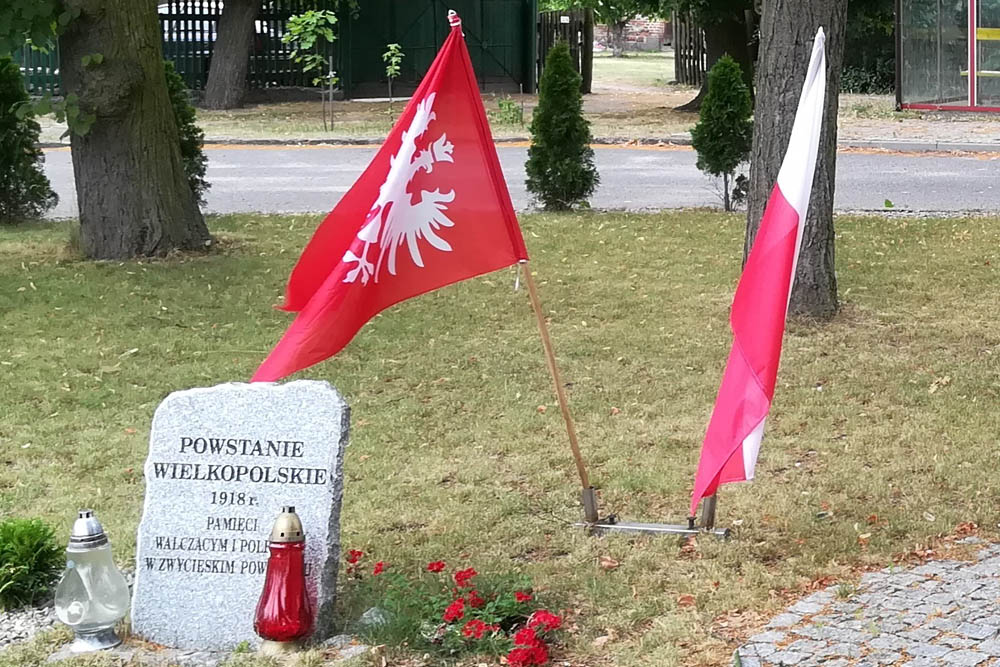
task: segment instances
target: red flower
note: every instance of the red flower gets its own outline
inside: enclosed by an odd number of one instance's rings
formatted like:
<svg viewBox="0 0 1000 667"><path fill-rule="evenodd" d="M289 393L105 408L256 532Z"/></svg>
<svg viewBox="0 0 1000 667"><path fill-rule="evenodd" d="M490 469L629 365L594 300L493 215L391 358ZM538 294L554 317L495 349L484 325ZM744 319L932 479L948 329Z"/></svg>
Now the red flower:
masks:
<svg viewBox="0 0 1000 667"><path fill-rule="evenodd" d="M457 586L461 588L466 587L471 579L478 574L475 569L471 568L459 571L454 574L454 580Z"/></svg>
<svg viewBox="0 0 1000 667"><path fill-rule="evenodd" d="M471 608L479 608L485 605L486 602L487 601L480 597L478 592L474 589L468 593L467 600Z"/></svg>
<svg viewBox="0 0 1000 667"><path fill-rule="evenodd" d="M521 603L533 600L532 594L518 591L515 594L515 599L517 603Z"/></svg>
<svg viewBox="0 0 1000 667"><path fill-rule="evenodd" d="M428 572L436 573L444 570L446 566L445 561L435 561L428 563L426 568Z"/></svg>
<svg viewBox="0 0 1000 667"><path fill-rule="evenodd" d="M494 626L487 625L481 620L475 619L467 622L462 629L462 634L466 637L470 638L481 639L485 631L494 631Z"/></svg>
<svg viewBox="0 0 1000 667"><path fill-rule="evenodd" d="M446 622L451 622L455 620L461 620L464 616L464 607L465 603L464 599L460 598L453 601L446 609L443 615L443 620Z"/></svg>
<svg viewBox="0 0 1000 667"><path fill-rule="evenodd" d="M562 619L558 616L546 610L542 609L535 612L528 621L528 627L535 629L541 628L544 631L549 631L557 629L561 626Z"/></svg>
<svg viewBox="0 0 1000 667"><path fill-rule="evenodd" d="M508 665L511 667L525 667L532 664L530 661L531 657L531 652L529 648L515 648L508 653L507 658Z"/></svg>
<svg viewBox="0 0 1000 667"><path fill-rule="evenodd" d="M540 641L529 649L531 654L532 664L537 665L543 665L549 660L547 645Z"/></svg>
<svg viewBox="0 0 1000 667"><path fill-rule="evenodd" d="M514 649L508 653L507 658L508 664L512 667L526 667L532 665L544 665L548 660L548 651L546 645L540 641L536 641L533 645L526 647L519 647Z"/></svg>
<svg viewBox="0 0 1000 667"><path fill-rule="evenodd" d="M351 564L355 564L364 556L364 552L359 550L351 549L348 554L346 561Z"/></svg>
<svg viewBox="0 0 1000 667"><path fill-rule="evenodd" d="M530 628L524 628L515 633L513 638L514 644L518 646L532 646L539 641L534 629Z"/></svg>
<svg viewBox="0 0 1000 667"><path fill-rule="evenodd" d="M378 561L375 565L373 569L373 575L378 575L382 573L387 565L382 561Z"/></svg>

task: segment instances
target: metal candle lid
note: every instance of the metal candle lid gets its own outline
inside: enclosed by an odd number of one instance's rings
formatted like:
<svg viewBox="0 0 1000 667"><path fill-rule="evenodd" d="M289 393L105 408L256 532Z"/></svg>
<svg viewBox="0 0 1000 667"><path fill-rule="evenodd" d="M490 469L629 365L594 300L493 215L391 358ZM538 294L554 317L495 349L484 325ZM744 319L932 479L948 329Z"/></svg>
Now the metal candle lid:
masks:
<svg viewBox="0 0 1000 667"><path fill-rule="evenodd" d="M108 544L108 538L101 524L94 514L93 510L87 509L78 511L78 516L73 525L70 537L69 548L78 551L98 548Z"/></svg>
<svg viewBox="0 0 1000 667"><path fill-rule="evenodd" d="M283 506L280 514L275 522L269 540L271 542L284 543L305 542L305 536L301 520L295 512L294 506Z"/></svg>

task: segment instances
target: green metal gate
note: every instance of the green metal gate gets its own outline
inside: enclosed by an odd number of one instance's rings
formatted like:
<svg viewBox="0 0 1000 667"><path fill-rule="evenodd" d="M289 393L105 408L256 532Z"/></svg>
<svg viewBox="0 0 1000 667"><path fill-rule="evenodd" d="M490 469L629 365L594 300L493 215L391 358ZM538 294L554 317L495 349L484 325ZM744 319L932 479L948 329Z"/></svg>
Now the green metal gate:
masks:
<svg viewBox="0 0 1000 667"><path fill-rule="evenodd" d="M33 50L28 46L13 52L13 60L18 63L25 80L25 85L30 94L40 96L48 93L56 95L60 93L59 64L59 56L57 48L48 53Z"/></svg>
<svg viewBox="0 0 1000 667"><path fill-rule="evenodd" d="M450 30L447 19L448 9L454 9L460 14L472 62L482 90L535 91L537 0L362 0L359 16L353 18L345 11L340 12L339 39L330 50L346 97L384 96L386 92L385 65L381 57L388 43L400 43L405 55L400 76L394 84L394 92L405 94L412 91L425 73ZM205 88L223 0L162 0L158 9L163 38L164 57L173 62L189 88L199 90ZM280 42L288 16L313 8L332 8L334 0L266 0L255 23L248 80L249 88L311 86L312 75L307 75L289 57L290 47ZM31 94L59 93L58 51L49 54L23 49L15 53Z"/></svg>
<svg viewBox="0 0 1000 667"><path fill-rule="evenodd" d="M216 29L224 4L222 0L169 0L159 7L165 59L172 60L190 89L203 89L206 85L216 34ZM292 48L281 41L287 20L290 16L311 9L331 9L333 0L269 0L264 2L255 22L248 74L248 85L252 88L264 88L278 86L311 86L312 74L304 74L300 65L291 61L289 57Z"/></svg>
<svg viewBox="0 0 1000 667"><path fill-rule="evenodd" d="M448 9L454 9L460 16L470 55L481 89L485 91L532 92L535 84L535 39L537 0L365 0L358 18L343 20L339 45L342 84L349 97L386 96L386 69L381 57L388 43L400 43L405 54L400 75L393 85L394 92L406 94L412 91L427 70L450 29L447 20Z"/></svg>

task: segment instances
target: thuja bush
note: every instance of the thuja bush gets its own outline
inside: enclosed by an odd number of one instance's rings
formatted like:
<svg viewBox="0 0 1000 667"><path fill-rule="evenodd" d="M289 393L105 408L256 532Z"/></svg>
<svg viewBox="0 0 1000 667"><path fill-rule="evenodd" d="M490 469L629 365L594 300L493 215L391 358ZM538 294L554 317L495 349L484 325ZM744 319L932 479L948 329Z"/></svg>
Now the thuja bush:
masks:
<svg viewBox="0 0 1000 667"><path fill-rule="evenodd" d="M723 177L724 199L725 210L731 210L729 185L731 177L737 166L748 159L752 144L752 104L749 91L743 80L740 65L726 54L711 68L708 78L708 90L701 107L699 120L691 132L693 146L698 153L697 168L710 174Z"/></svg>
<svg viewBox="0 0 1000 667"><path fill-rule="evenodd" d="M471 568L450 571L445 561L431 561L420 572L404 573L382 561L367 566L362 550L350 550L347 555L346 576L356 606L374 605L379 611L362 620L357 631L373 643L407 647L412 650L455 658L473 655L505 656L506 663L512 667L548 664L550 644L562 623L561 617L541 607L527 577L515 575L485 577Z"/></svg>
<svg viewBox="0 0 1000 667"><path fill-rule="evenodd" d="M27 104L29 97L24 85L19 66L9 57L2 57L0 61L0 224L14 224L39 217L56 204L58 200L43 170L43 153L36 146L40 133L40 127L29 111Z"/></svg>
<svg viewBox="0 0 1000 667"><path fill-rule="evenodd" d="M44 596L50 589L63 565L63 550L56 542L53 530L39 519L18 519L14 518L0 522L0 607L7 609L33 603Z"/></svg>
<svg viewBox="0 0 1000 667"><path fill-rule="evenodd" d="M568 46L565 42L559 42L549 50L539 84L539 100L530 125L532 140L526 164L527 188L546 210L566 210L587 202L600 181L594 162L589 124L582 114L581 76L574 69Z"/></svg>
<svg viewBox="0 0 1000 667"><path fill-rule="evenodd" d="M179 133L182 162L189 184L199 203L204 204L204 194L210 186L205 177L207 166L207 158L203 151L204 133L196 123L196 112L189 98L189 94L182 77L176 70L172 62L164 60L164 66L168 92Z"/></svg>

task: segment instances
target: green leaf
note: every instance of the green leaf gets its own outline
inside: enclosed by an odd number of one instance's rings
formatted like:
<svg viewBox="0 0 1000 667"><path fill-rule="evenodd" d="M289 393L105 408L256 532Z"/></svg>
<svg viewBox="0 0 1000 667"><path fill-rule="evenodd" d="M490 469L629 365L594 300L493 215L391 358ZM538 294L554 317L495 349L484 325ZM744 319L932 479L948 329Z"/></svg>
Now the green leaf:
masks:
<svg viewBox="0 0 1000 667"><path fill-rule="evenodd" d="M91 57L90 55L86 55L81 58L81 65L85 68L89 66L91 61Z"/></svg>

